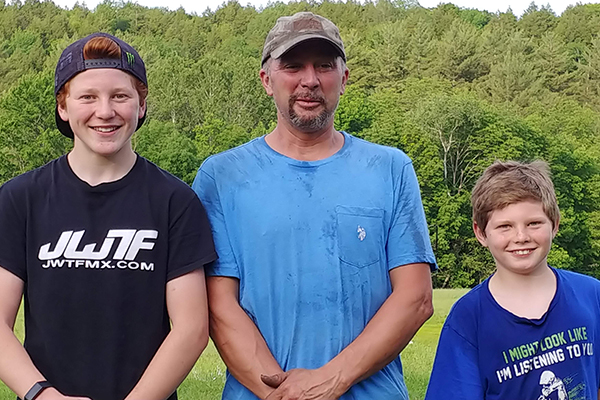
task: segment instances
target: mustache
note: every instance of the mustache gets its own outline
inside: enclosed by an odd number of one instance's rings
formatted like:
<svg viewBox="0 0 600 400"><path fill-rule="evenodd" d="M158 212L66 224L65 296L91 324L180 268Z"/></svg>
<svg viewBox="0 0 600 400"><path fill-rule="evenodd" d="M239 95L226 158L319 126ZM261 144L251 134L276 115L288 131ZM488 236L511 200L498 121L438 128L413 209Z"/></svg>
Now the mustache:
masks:
<svg viewBox="0 0 600 400"><path fill-rule="evenodd" d="M291 95L290 98L290 103L297 101L299 99L314 101L317 101L323 104L325 100L323 96L316 93L310 92L306 92L308 93L296 93Z"/></svg>

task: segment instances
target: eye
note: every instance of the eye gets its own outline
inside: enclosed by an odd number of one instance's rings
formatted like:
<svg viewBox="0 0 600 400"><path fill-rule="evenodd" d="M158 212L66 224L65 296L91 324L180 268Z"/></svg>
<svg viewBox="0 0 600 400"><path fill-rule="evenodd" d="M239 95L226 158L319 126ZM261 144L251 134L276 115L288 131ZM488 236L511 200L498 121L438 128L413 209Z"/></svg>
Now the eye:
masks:
<svg viewBox="0 0 600 400"><path fill-rule="evenodd" d="M78 97L80 98L77 99L84 100L91 100L93 99L93 95L89 94L84 94Z"/></svg>
<svg viewBox="0 0 600 400"><path fill-rule="evenodd" d="M122 100L130 98L129 97L129 95L125 93L118 93L114 95L114 98L118 100Z"/></svg>
<svg viewBox="0 0 600 400"><path fill-rule="evenodd" d="M532 221L527 225L532 226L538 226L542 224L542 221Z"/></svg>
<svg viewBox="0 0 600 400"><path fill-rule="evenodd" d="M497 226L497 229L505 230L510 228L510 224L502 224Z"/></svg>

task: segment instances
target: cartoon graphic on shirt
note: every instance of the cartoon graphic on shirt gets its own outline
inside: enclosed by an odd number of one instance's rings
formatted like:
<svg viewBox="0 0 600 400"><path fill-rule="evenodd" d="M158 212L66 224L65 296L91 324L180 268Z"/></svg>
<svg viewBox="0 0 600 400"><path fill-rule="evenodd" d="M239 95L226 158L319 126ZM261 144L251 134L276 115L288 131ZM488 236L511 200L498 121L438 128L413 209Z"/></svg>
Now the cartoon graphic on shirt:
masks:
<svg viewBox="0 0 600 400"><path fill-rule="evenodd" d="M542 387L541 392L542 393L537 400L550 400L550 395L555 392L557 392L557 400L568 400L568 395L565 386L563 382L560 378L556 377L554 373L550 369L542 372L539 383Z"/></svg>

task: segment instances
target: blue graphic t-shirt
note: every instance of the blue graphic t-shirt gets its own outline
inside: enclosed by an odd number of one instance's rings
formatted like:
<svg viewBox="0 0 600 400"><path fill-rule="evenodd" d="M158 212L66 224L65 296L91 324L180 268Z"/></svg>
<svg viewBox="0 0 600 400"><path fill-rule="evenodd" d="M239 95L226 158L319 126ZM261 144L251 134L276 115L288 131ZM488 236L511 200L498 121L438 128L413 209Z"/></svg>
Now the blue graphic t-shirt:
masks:
<svg viewBox="0 0 600 400"><path fill-rule="evenodd" d="M600 338L600 282L593 278L567 271L553 269L557 278L557 290L548 310L542 318L534 320L518 317L501 307L494 299L489 290L489 278L464 296L454 305L443 327L427 393L426 400L452 399L469 400L597 400L600 377L600 359L597 348Z"/></svg>
<svg viewBox="0 0 600 400"><path fill-rule="evenodd" d="M360 334L391 292L389 269L412 263L435 263L431 247L417 180L410 159L400 150L373 144L345 134L343 147L331 157L317 161L298 161L277 153L266 144L264 137L207 159L200 169L193 186L205 205L212 227L219 259L207 269L207 274L239 278L239 303L262 334L271 352L284 371L296 368L318 368L330 361ZM382 370L354 386L343 396L342 400L408 400L399 356ZM228 374L223 399L257 399L254 395Z"/></svg>

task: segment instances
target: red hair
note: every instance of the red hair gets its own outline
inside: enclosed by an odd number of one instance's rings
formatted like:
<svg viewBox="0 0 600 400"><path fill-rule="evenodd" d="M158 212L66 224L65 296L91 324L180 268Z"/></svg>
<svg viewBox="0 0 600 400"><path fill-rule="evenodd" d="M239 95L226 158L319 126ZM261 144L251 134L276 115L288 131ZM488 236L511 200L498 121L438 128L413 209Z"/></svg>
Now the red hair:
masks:
<svg viewBox="0 0 600 400"><path fill-rule="evenodd" d="M85 60L98 59L121 59L121 49L118 44L111 39L106 37L94 37L86 43L83 49L83 56ZM144 105L148 93L148 89L146 85L138 79L131 75L132 82L140 98L140 105ZM66 106L66 98L69 93L69 79L63 86L56 95L57 104L64 109Z"/></svg>

